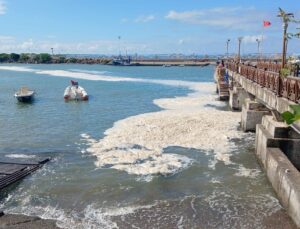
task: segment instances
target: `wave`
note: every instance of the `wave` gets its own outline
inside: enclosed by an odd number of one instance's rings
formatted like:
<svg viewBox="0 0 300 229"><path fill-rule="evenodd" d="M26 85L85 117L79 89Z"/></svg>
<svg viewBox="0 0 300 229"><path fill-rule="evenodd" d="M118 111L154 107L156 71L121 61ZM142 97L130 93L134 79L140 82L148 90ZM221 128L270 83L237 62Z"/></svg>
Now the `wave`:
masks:
<svg viewBox="0 0 300 229"><path fill-rule="evenodd" d="M80 79L86 80L97 81L123 82L130 82L151 83L164 85L171 86L176 86L192 88L193 89L197 87L197 82L184 81L178 80L169 80L149 79L135 78L127 77L109 76L104 74L100 74L100 72L96 73L95 71L91 71L79 70L79 71L74 69L70 71L68 70L47 70L33 69L28 67L12 66L0 66L0 70L5 70L22 72L30 72L38 74L54 76L59 77L64 77Z"/></svg>
<svg viewBox="0 0 300 229"><path fill-rule="evenodd" d="M23 214L31 216L38 216L44 219L55 220L58 227L65 228L79 229L84 228L101 228L105 229L120 228L193 228L197 227L206 228L214 228L218 227L223 228L265 228L264 223L265 218L276 217L276 213L280 213L282 209L278 201L274 196L266 194L253 195L249 194L235 193L227 187L228 190L219 190L217 188L205 196L195 195L185 196L179 199L165 200L155 200L152 204L144 205L137 205L110 207L100 207L95 204L91 204L80 210L63 210L59 208L48 205L44 206L36 206L26 203L26 199L22 201L21 206L12 207L6 210L6 213L17 214Z"/></svg>
<svg viewBox="0 0 300 229"><path fill-rule="evenodd" d="M27 159L31 159L36 157L36 155L32 155L18 154L8 154L6 155L5 156L5 157L12 158L18 158Z"/></svg>

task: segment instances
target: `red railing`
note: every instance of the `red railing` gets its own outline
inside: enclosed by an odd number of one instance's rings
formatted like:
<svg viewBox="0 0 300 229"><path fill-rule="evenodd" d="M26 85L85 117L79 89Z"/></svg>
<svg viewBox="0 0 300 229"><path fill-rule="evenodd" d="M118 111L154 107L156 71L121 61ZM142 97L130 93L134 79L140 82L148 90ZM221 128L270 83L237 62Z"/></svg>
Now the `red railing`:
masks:
<svg viewBox="0 0 300 229"><path fill-rule="evenodd" d="M247 64L232 62L226 64L227 69L231 70L233 72L238 73L249 80L256 83L262 87L264 87L272 91L278 96L280 96L297 103L300 103L300 78L294 77L280 77L280 65L276 63L258 63L257 66L245 65Z"/></svg>

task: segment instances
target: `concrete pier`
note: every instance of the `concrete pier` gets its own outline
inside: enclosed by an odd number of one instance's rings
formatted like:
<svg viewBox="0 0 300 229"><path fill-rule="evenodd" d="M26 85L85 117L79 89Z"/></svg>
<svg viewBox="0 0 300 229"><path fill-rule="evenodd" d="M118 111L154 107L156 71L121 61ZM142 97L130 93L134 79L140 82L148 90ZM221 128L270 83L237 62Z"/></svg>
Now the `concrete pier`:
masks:
<svg viewBox="0 0 300 229"><path fill-rule="evenodd" d="M243 102L244 104L245 99L250 98L249 94L240 86L234 86L233 88L229 90L229 106L230 106L232 110L236 110L238 111L242 110Z"/></svg>
<svg viewBox="0 0 300 229"><path fill-rule="evenodd" d="M257 125L256 136L256 156L266 171L268 178L277 194L281 203L298 227L300 227L300 152L300 135L293 130L293 129L282 122L275 121L272 116L264 116L263 119L262 124Z"/></svg>
<svg viewBox="0 0 300 229"><path fill-rule="evenodd" d="M295 105L296 103L290 100L289 97L283 98L279 92L263 85L260 81L247 78L240 74L240 69L237 73L233 67L234 72L227 69L230 77L229 104L232 110L242 110L241 115L241 126L243 131L256 131L255 152L258 160L266 172L267 176L275 191L282 205L298 227L300 228L300 136L299 131L300 129L300 121L295 123L290 127L282 121L280 114L286 111L292 111L289 105Z"/></svg>
<svg viewBox="0 0 300 229"><path fill-rule="evenodd" d="M242 107L241 124L242 129L244 132L253 131L253 133L256 129L256 125L258 124L261 124L263 116L266 115L271 115L270 110L260 103L253 101L249 99L245 99L245 100Z"/></svg>

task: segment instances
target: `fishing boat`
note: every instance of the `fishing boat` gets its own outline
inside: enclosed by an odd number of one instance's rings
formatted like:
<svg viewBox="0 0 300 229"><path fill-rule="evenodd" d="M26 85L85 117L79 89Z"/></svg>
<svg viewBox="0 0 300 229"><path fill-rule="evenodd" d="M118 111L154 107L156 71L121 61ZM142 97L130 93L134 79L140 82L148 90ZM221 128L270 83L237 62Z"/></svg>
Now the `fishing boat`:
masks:
<svg viewBox="0 0 300 229"><path fill-rule="evenodd" d="M71 85L66 88L64 92L64 98L66 101L73 100L82 101L86 101L90 98L89 97L87 93L83 87L79 86L77 81L75 81L71 80Z"/></svg>
<svg viewBox="0 0 300 229"><path fill-rule="evenodd" d="M14 95L16 99L20 102L29 102L33 101L35 93L35 91L31 90L27 87L21 87Z"/></svg>

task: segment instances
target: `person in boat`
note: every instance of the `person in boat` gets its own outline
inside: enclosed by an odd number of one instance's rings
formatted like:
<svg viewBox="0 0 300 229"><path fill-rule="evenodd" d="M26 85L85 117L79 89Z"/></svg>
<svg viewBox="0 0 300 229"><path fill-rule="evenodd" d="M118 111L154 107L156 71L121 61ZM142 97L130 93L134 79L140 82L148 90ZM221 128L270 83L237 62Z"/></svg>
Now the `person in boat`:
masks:
<svg viewBox="0 0 300 229"><path fill-rule="evenodd" d="M78 87L78 82L73 80L71 80L71 85L76 87L77 89Z"/></svg>

